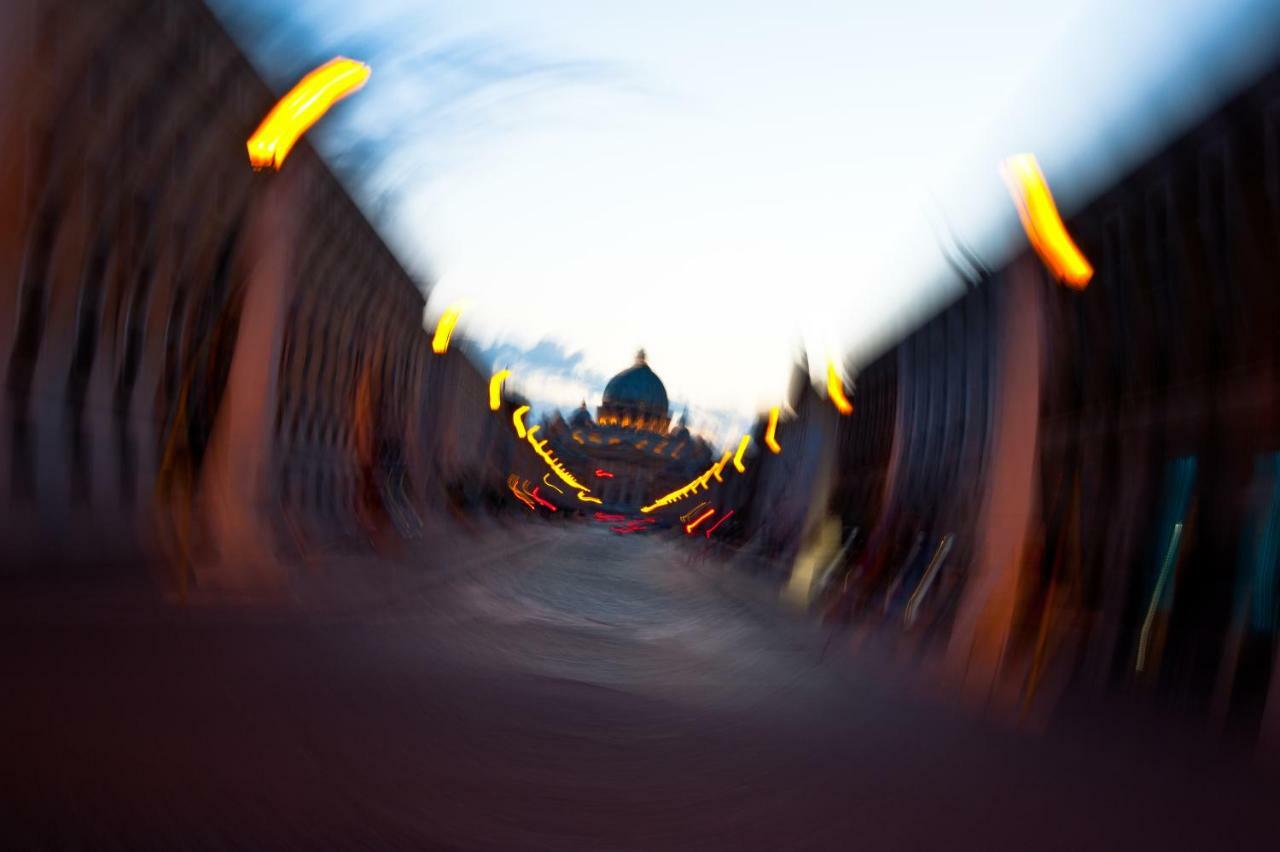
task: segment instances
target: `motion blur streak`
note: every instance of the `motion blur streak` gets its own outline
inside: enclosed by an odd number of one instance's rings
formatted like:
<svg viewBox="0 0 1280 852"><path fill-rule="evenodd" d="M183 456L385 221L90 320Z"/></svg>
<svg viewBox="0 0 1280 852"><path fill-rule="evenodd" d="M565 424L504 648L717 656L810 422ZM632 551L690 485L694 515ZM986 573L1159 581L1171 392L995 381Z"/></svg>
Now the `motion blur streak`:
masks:
<svg viewBox="0 0 1280 852"><path fill-rule="evenodd" d="M705 520L715 514L716 510L713 508L709 508L685 526L685 530L686 534L690 534Z"/></svg>
<svg viewBox="0 0 1280 852"><path fill-rule="evenodd" d="M1012 3L772 3L624 4L369 0L3 0L0 12L0 843L4 849L508 850L1275 849L1280 765L1280 8L1274 0ZM366 57L380 77L295 140L284 168L245 169L245 139L301 74L338 52ZM1063 96L1082 72L1125 115L1103 122L1109 105L1021 98L1007 121L985 121L964 100L989 81L1004 101L1046 40L1009 38L1013 18L1080 21L1068 62L1045 60ZM1198 25L1225 33L1168 77L1090 39L1106 28L1136 55ZM945 258L922 251L903 177L956 214ZM1011 159L1003 183L992 168L1021 139L1054 177L1061 221L1033 160ZM1160 84L1145 112L1117 87L1143 76ZM893 141L901 116L921 121L909 152ZM875 37L886 20L901 22L896 42Z"/></svg>
<svg viewBox="0 0 1280 852"><path fill-rule="evenodd" d="M716 465L712 467L710 472L717 482L724 482L723 478L721 474L725 466L731 460L732 452L726 451Z"/></svg>
<svg viewBox="0 0 1280 852"><path fill-rule="evenodd" d="M536 507L532 499L520 490L515 483L509 483L508 487L518 500L525 505L531 510L536 510Z"/></svg>
<svg viewBox="0 0 1280 852"><path fill-rule="evenodd" d="M590 500L586 495L591 491L583 485L567 470L554 457L546 448L548 440L537 440L535 436L542 426L534 426L527 429L526 439L528 443L551 470L560 479L572 488L578 491L580 500Z"/></svg>
<svg viewBox="0 0 1280 852"><path fill-rule="evenodd" d="M432 351L439 356L447 353L451 336L460 317L461 310L459 306L451 306L443 313L438 321L432 342Z"/></svg>
<svg viewBox="0 0 1280 852"><path fill-rule="evenodd" d="M709 487L710 480L714 478L718 481L722 481L720 474L731 459L731 452L725 452L721 458L701 475L680 488L661 497L648 505L641 508L641 512L649 513L658 508L680 500L697 492L699 488L705 489Z"/></svg>
<svg viewBox="0 0 1280 852"><path fill-rule="evenodd" d="M279 169L299 138L336 103L364 86L372 73L368 65L338 56L308 74L278 102L246 143L250 162L255 169Z"/></svg>
<svg viewBox="0 0 1280 852"><path fill-rule="evenodd" d="M695 515L703 510L709 505L708 501L701 501L690 510L679 516L679 520L683 523L687 522Z"/></svg>
<svg viewBox="0 0 1280 852"><path fill-rule="evenodd" d="M827 383L828 395L839 412L843 415L852 414L853 406L845 394L842 380L834 360L828 362L827 373Z"/></svg>
<svg viewBox="0 0 1280 852"><path fill-rule="evenodd" d="M491 411L498 411L502 403L502 389L504 381L511 376L510 370L505 369L498 372L491 377L489 384L489 406Z"/></svg>
<svg viewBox="0 0 1280 852"><path fill-rule="evenodd" d="M540 486L535 486L530 493L530 495L535 502L549 509L553 512L557 511L556 507L551 503L546 500L539 495Z"/></svg>
<svg viewBox="0 0 1280 852"><path fill-rule="evenodd" d="M1158 605L1164 596L1171 570L1176 558L1182 533L1183 526L1181 522L1174 525L1166 555L1141 628L1135 666L1137 672L1143 672L1146 667L1150 636Z"/></svg>
<svg viewBox="0 0 1280 852"><path fill-rule="evenodd" d="M526 428L523 421L523 417L530 409L530 405L522 405L515 409L512 415L513 424L519 438L524 439L526 436Z"/></svg>
<svg viewBox="0 0 1280 852"><path fill-rule="evenodd" d="M770 409L768 416L768 423L764 439L766 445L772 453L777 454L781 452L781 447L776 438L780 409L777 405Z"/></svg>
<svg viewBox="0 0 1280 852"><path fill-rule="evenodd" d="M714 524L705 531L705 538L710 539L712 534L726 521L734 514L734 510L729 510L717 520L715 524Z"/></svg>
<svg viewBox="0 0 1280 852"><path fill-rule="evenodd" d="M1054 276L1066 285L1079 289L1086 287L1093 275L1093 268L1072 240L1060 217L1046 181L1034 156L1029 153L1010 157L1002 166L1002 172L1015 203L1024 229L1033 248Z"/></svg>

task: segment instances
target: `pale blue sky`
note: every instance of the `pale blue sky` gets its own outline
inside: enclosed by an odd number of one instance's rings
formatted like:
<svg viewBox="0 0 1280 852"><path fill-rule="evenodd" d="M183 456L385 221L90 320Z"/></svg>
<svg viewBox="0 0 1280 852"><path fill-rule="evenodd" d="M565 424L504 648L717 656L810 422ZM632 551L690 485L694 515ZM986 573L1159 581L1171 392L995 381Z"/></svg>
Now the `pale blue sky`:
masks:
<svg viewBox="0 0 1280 852"><path fill-rule="evenodd" d="M528 362L520 379L531 397L562 405L599 395L598 378L623 368L642 344L676 400L693 399L709 430L725 429L782 396L794 353L864 352L959 286L938 252L933 223L940 217L993 263L1019 243L1016 221L996 169L1001 156L1035 151L1063 207L1081 203L1112 170L1126 166L1157 138L1189 121L1255 68L1280 35L1280 3L1251 0L1035 0L850 2L475 0L435 3L418 0L214 0L272 85L284 89L305 69L339 52L373 65L369 87L338 108L313 135L412 270L434 282L429 319L454 300L466 300L462 332L486 343L498 338L525 347L547 337L583 353L563 366Z"/></svg>

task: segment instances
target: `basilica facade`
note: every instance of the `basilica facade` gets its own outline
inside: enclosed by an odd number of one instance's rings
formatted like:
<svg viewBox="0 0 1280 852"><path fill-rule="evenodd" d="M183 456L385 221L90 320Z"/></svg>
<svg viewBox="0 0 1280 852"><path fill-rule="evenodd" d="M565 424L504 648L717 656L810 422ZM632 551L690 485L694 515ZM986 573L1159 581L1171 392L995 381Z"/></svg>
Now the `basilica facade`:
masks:
<svg viewBox="0 0 1280 852"><path fill-rule="evenodd" d="M548 424L548 436L556 454L603 502L601 509L613 512L633 512L701 474L711 463L712 449L706 441L691 434L684 416L672 427L668 395L663 382L648 365L644 350L639 351L634 364L616 375L606 385L601 403L593 418L585 402L566 419L555 414Z"/></svg>

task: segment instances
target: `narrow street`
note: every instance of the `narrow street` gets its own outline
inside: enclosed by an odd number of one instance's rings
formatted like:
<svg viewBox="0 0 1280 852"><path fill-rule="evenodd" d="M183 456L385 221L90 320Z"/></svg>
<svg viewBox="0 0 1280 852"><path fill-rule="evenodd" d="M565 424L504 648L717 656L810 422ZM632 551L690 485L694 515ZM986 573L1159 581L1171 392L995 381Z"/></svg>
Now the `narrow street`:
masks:
<svg viewBox="0 0 1280 852"><path fill-rule="evenodd" d="M1246 766L1192 761L1143 749L1090 750L1068 742L985 729L895 690L843 650L822 656L822 632L743 593L751 581L714 563L690 564L684 549L663 540L572 527L539 531L525 542L459 554L442 564L404 566L397 595L355 605L62 607L52 602L6 607L0 666L9 689L4 701L3 833L14 849L73 846L92 848L798 849L865 848L1231 848L1276 829L1275 793Z"/></svg>

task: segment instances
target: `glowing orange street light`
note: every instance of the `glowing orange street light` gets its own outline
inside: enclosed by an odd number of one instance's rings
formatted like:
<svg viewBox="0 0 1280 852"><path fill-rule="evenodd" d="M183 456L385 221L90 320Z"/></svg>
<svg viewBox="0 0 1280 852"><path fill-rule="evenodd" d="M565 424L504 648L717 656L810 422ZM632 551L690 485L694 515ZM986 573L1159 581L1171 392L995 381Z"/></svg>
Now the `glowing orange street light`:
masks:
<svg viewBox="0 0 1280 852"><path fill-rule="evenodd" d="M536 507L529 497L528 497L517 488L515 484L508 483L509 488L516 497L530 509L536 511Z"/></svg>
<svg viewBox="0 0 1280 852"><path fill-rule="evenodd" d="M271 168L278 170L300 137L326 113L335 103L362 87L372 72L368 65L343 57L337 57L309 73L274 106L247 142L249 160L255 170Z"/></svg>
<svg viewBox="0 0 1280 852"><path fill-rule="evenodd" d="M736 470L740 473L745 473L745 466L742 460L751 440L750 434L743 435L736 451L733 457L733 463Z"/></svg>
<svg viewBox="0 0 1280 852"><path fill-rule="evenodd" d="M686 534L690 534L704 521L709 517L714 514L716 510L712 508L707 509L707 510L685 526Z"/></svg>
<svg viewBox="0 0 1280 852"><path fill-rule="evenodd" d="M775 406L770 409L768 423L764 439L766 445L773 453L777 454L781 452L781 448L776 439L776 432L780 410L778 406Z"/></svg>
<svg viewBox="0 0 1280 852"><path fill-rule="evenodd" d="M493 375L490 381L489 398L489 406L492 411L498 411L501 405L501 394L503 382L511 375L510 370L504 369Z"/></svg>
<svg viewBox="0 0 1280 852"><path fill-rule="evenodd" d="M523 423L523 417L530 409L530 405L524 405L517 408L513 413L513 423L519 438L523 440L526 436L526 429Z"/></svg>
<svg viewBox="0 0 1280 852"><path fill-rule="evenodd" d="M461 308L457 306L451 306L440 316L432 342L432 349L435 354L441 355L447 352L450 338L459 318Z"/></svg>
<svg viewBox="0 0 1280 852"><path fill-rule="evenodd" d="M827 383L829 396L838 411L843 415L850 415L853 410L853 406L844 393L843 384L834 360L830 360L828 364Z"/></svg>
<svg viewBox="0 0 1280 852"><path fill-rule="evenodd" d="M1002 164L1001 171L1015 203L1025 232L1033 248L1054 276L1063 283L1077 289L1083 289L1092 278L1093 268L1072 240L1061 219L1044 177L1034 156L1030 154L1021 154L1009 158Z"/></svg>

